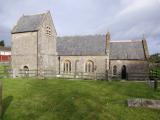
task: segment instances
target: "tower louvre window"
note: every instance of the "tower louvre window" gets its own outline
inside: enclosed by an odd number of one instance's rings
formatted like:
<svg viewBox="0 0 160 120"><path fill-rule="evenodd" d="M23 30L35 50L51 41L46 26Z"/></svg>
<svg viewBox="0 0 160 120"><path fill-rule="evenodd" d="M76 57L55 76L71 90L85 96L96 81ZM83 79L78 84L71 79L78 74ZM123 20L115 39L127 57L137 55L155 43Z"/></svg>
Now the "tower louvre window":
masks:
<svg viewBox="0 0 160 120"><path fill-rule="evenodd" d="M51 27L50 26L46 26L46 35L52 36L51 35Z"/></svg>

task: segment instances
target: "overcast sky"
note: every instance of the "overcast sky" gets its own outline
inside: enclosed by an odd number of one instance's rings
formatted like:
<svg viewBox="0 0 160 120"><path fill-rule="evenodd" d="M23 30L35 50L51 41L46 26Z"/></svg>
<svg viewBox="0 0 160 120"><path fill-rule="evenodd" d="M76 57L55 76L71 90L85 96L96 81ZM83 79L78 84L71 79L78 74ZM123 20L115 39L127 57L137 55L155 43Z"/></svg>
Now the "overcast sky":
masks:
<svg viewBox="0 0 160 120"><path fill-rule="evenodd" d="M49 10L51 12L56 29L59 36L80 35L93 34L104 34L108 31L110 31L112 40L116 40L141 39L144 33L148 43L149 48L149 52L152 53L160 52L160 0L0 0L0 39L4 40L10 46L11 37L10 32L13 27L16 23L19 18L23 15L41 13L45 12Z"/></svg>

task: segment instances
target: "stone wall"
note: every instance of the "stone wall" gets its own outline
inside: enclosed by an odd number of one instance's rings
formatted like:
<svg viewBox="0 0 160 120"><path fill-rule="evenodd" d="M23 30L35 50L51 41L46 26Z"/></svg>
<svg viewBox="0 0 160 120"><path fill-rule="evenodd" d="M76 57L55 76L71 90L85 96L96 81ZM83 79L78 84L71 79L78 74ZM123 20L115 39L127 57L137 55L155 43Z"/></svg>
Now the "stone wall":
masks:
<svg viewBox="0 0 160 120"><path fill-rule="evenodd" d="M98 73L105 73L106 67L106 61L107 57L105 56L60 56L60 71L63 72L63 67L64 67L63 65L65 60L69 60L71 63L71 72L76 72L74 71L79 72L83 72L84 74L85 70L85 63L89 60L93 61L94 63L95 72Z"/></svg>
<svg viewBox="0 0 160 120"><path fill-rule="evenodd" d="M43 21L43 24L42 24L38 33L38 58L39 62L38 60L39 68L37 69L49 69L56 70L56 60L57 62L56 55L57 55L56 50L56 40L57 34L53 23L52 18L49 12L46 15L46 16ZM46 33L49 32L48 29L49 31L50 29L50 34Z"/></svg>
<svg viewBox="0 0 160 120"><path fill-rule="evenodd" d="M57 61L56 44L56 36L57 36L56 32L52 19L50 12L46 13L42 23L40 26L39 30L36 32L29 32L12 34L12 64L13 74L14 72L15 76L19 76L18 74L20 69L23 69L24 66L26 66L30 69L28 70L39 70L37 71L46 70L53 70L56 72Z"/></svg>
<svg viewBox="0 0 160 120"><path fill-rule="evenodd" d="M133 79L137 80L142 79L140 80L144 80L148 78L148 71L149 73L148 63L147 61L139 60L110 60L110 72L111 76L112 76L117 77L121 79L122 67L124 64L126 67L127 77L129 80L133 80ZM115 76L113 74L113 66L116 65L117 67L117 75Z"/></svg>
<svg viewBox="0 0 160 120"><path fill-rule="evenodd" d="M22 33L12 34L12 43L11 54L12 52L11 61L12 64L11 65L14 72L17 77L18 73L19 69L23 69L24 66L28 66L29 69L37 69L37 56L36 58L37 54L37 32L29 32L25 33Z"/></svg>
<svg viewBox="0 0 160 120"><path fill-rule="evenodd" d="M109 75L111 79L117 78L115 79L121 79L122 70L122 66L125 65L126 67L127 78L125 79L132 80L144 80L148 79L148 65L147 61L139 60L110 60L110 66ZM102 74L106 74L106 56L61 56L60 59L60 70L61 74L63 73L64 63L65 60L69 60L71 63L71 73L77 72L80 73L80 72L85 73L85 63L89 60L93 61L94 63L95 71L94 73ZM113 75L113 66L116 65L117 67L117 75Z"/></svg>

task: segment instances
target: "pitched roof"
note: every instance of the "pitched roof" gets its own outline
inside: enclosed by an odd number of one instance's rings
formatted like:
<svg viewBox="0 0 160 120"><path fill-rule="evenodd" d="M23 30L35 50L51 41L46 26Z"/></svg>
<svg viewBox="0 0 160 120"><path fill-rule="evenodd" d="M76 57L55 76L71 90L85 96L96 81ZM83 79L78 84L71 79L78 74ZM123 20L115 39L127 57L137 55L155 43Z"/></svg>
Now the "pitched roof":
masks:
<svg viewBox="0 0 160 120"><path fill-rule="evenodd" d="M59 55L105 55L105 36L97 35L93 36L79 36L63 37L58 37L57 40L57 50Z"/></svg>
<svg viewBox="0 0 160 120"><path fill-rule="evenodd" d="M143 41L132 41L130 42L111 42L110 45L110 59L143 59L145 58L143 45L142 42Z"/></svg>
<svg viewBox="0 0 160 120"><path fill-rule="evenodd" d="M105 37L104 35L97 35L93 36L81 36L63 37L58 37L57 40L57 49L58 55L65 56L84 56L101 56L105 55L106 45L105 47L106 42ZM145 59L144 50L142 41L122 41L124 42L118 41L120 42L110 42L110 59Z"/></svg>
<svg viewBox="0 0 160 120"><path fill-rule="evenodd" d="M45 15L45 13L43 14L32 15L22 16L17 23L17 25L13 28L12 33L16 33L27 32L38 30L39 26L40 26Z"/></svg>
<svg viewBox="0 0 160 120"><path fill-rule="evenodd" d="M11 48L10 47L6 47L0 46L0 51L11 51Z"/></svg>

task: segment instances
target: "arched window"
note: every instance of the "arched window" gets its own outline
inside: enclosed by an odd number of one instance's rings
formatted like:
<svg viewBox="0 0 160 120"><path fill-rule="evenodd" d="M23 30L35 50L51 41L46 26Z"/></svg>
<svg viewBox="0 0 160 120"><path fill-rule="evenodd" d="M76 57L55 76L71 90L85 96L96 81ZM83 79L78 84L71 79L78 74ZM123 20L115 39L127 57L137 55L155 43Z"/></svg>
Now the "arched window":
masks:
<svg viewBox="0 0 160 120"><path fill-rule="evenodd" d="M117 66L115 64L113 67L113 75L117 75Z"/></svg>
<svg viewBox="0 0 160 120"><path fill-rule="evenodd" d="M24 70L24 74L25 76L29 76L29 70L28 66L24 66L23 69Z"/></svg>
<svg viewBox="0 0 160 120"><path fill-rule="evenodd" d="M71 62L69 60L65 60L64 62L64 66L63 66L65 74L66 73L71 72Z"/></svg>
<svg viewBox="0 0 160 120"><path fill-rule="evenodd" d="M90 73L94 72L94 62L90 60L86 62L85 67L85 72Z"/></svg>

